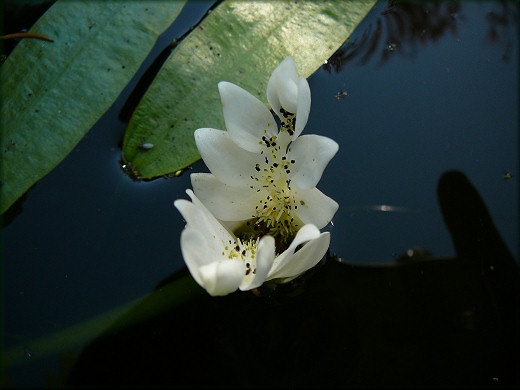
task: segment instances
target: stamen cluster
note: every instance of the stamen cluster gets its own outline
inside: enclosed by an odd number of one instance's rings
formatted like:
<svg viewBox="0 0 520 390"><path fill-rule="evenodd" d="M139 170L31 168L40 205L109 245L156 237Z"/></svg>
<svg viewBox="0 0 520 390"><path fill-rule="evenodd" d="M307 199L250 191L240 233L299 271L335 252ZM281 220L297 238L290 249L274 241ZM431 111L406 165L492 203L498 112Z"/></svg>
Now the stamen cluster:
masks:
<svg viewBox="0 0 520 390"><path fill-rule="evenodd" d="M256 267L254 267L255 260L258 243L258 239L254 240L242 241L239 236L235 241L231 240L228 240L229 245L225 246L221 254L229 259L241 260L245 263L246 267L245 275L254 274L256 273Z"/></svg>
<svg viewBox="0 0 520 390"><path fill-rule="evenodd" d="M294 119L282 122L279 135L268 135L266 130L259 143L262 147L260 154L264 157L263 161L255 164L256 173L250 176L252 183L249 187L257 192L262 192L267 195L259 200L251 217L256 219L256 224L268 228L264 231L285 243L291 240L299 229L303 225L300 219L294 215L293 210L297 210L298 204L291 186L291 168L296 162L295 158L289 159L287 155L288 143L290 139L287 134L294 134L294 127L295 115L285 111L287 117Z"/></svg>

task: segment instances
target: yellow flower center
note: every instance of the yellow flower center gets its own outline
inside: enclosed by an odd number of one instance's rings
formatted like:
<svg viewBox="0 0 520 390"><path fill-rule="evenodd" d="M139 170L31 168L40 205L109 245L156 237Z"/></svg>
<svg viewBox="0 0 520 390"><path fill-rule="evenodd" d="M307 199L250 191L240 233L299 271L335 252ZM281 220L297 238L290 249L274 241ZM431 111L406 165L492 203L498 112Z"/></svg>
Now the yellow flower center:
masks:
<svg viewBox="0 0 520 390"><path fill-rule="evenodd" d="M246 265L246 271L245 275L254 274L256 271L256 254L258 242L258 238L245 241L247 240L242 241L239 237L234 241L229 240L229 245L226 245L224 249L221 254L226 257L230 259L235 259L244 261Z"/></svg>
<svg viewBox="0 0 520 390"><path fill-rule="evenodd" d="M265 131L259 144L263 146L261 153L265 160L255 165L256 175L251 175L252 183L249 188L266 194L255 208L255 214L251 217L256 219L256 225L261 226L265 233L272 235L277 239L281 239L285 243L291 240L303 224L297 216L292 211L297 209L299 204L290 185L291 167L297 162L287 157L287 149L294 131L295 115L282 110L281 126L279 134L270 136Z"/></svg>

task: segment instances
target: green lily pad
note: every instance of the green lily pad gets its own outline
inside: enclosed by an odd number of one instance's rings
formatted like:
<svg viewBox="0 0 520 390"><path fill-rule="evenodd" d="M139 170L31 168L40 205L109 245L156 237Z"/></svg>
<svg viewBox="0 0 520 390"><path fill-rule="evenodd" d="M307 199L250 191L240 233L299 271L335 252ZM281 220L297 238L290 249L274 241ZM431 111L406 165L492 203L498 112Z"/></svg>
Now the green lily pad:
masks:
<svg viewBox="0 0 520 390"><path fill-rule="evenodd" d="M2 131L0 151L2 155L0 190L0 214L35 183L55 167L73 148L111 105L138 69L158 37L175 19L186 1L73 1L58 1L43 15L30 31L51 37L53 42L34 39L22 40L1 67L0 83L2 102L0 123Z"/></svg>
<svg viewBox="0 0 520 390"><path fill-rule="evenodd" d="M232 82L244 88L265 102L265 91L270 74L286 56L291 55L295 60L300 74L307 77L315 71L339 48L374 5L374 0L362 1L335 1L315 2L278 1L266 2L244 1L225 1L208 15L200 25L179 44L165 63L132 116L124 138L123 147L123 160L129 174L139 179L150 179L160 176L169 175L190 165L200 158L193 137L194 130L201 127L224 128L224 124L217 84L223 80Z"/></svg>

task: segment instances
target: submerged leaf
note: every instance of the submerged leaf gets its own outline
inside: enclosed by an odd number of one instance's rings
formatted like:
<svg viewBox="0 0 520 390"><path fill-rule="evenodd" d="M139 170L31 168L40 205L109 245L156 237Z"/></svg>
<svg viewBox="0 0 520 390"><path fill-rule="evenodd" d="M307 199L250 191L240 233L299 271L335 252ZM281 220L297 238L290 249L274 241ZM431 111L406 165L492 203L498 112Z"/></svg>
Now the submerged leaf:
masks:
<svg viewBox="0 0 520 390"><path fill-rule="evenodd" d="M149 320L189 301L203 295L204 290L199 287L186 270L182 270L173 274L152 292L142 297L126 303L79 323L59 331L31 340L26 340L23 344L4 350L0 359L1 368L18 365L25 362L28 348L26 345L30 345L30 350L39 352L34 355L34 359L44 358L79 347L104 333L111 334Z"/></svg>
<svg viewBox="0 0 520 390"><path fill-rule="evenodd" d="M339 48L374 5L374 0L363 1L329 1L325 2L303 1L269 1L265 2L247 1L225 1L208 15L200 25L178 45L164 65L137 108L129 124L123 143L123 159L137 178L148 179L169 174L190 165L200 158L193 137L194 130L201 127L224 128L221 106L216 83L223 80L237 84L265 102L265 93L268 77L277 65L288 55L292 56L298 65L299 74L308 77L316 70ZM144 143L154 143L154 148L148 151L139 147Z"/></svg>
<svg viewBox="0 0 520 390"><path fill-rule="evenodd" d="M58 1L47 11L30 31L51 37L53 42L26 39L21 41L1 67L1 149L2 157L0 191L0 212L2 213L29 188L57 165L73 148L114 101L133 76L161 33L173 22L183 7L185 0L179 1L102 1Z"/></svg>

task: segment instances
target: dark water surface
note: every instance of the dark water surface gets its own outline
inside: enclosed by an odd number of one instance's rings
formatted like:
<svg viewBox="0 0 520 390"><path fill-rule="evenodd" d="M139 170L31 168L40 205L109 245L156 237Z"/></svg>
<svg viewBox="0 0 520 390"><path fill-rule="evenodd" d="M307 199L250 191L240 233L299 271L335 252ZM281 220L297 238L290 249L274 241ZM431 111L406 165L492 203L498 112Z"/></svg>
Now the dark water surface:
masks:
<svg viewBox="0 0 520 390"><path fill-rule="evenodd" d="M392 264L410 249L442 258L455 256L455 249L439 208L436 190L440 176L449 169L463 172L482 197L502 238L518 263L518 9L514 2L453 2L400 4L380 2L333 58L309 78L312 95L311 113L305 132L329 136L339 143L340 149L317 186L341 205L333 221L331 252L344 261L359 265ZM58 167L31 189L19 205L21 211L3 228L3 348L19 348L26 361L7 370L6 383L21 387L60 383L62 373L56 356L40 360L32 340L60 331L145 295L171 273L185 268L178 243L184 221L173 205L174 199L186 198L185 189L190 187L189 175L146 182L134 182L121 171L119 145L126 126L117 116L136 81L132 83L107 113ZM141 73L170 40L181 35L204 14L212 2L190 2L181 19L164 34ZM73 348L72 354L60 353L62 360L72 362L79 348ZM191 168L193 172L206 170L200 161Z"/></svg>

